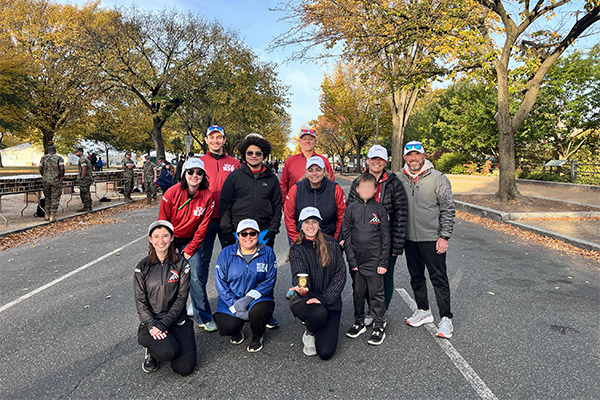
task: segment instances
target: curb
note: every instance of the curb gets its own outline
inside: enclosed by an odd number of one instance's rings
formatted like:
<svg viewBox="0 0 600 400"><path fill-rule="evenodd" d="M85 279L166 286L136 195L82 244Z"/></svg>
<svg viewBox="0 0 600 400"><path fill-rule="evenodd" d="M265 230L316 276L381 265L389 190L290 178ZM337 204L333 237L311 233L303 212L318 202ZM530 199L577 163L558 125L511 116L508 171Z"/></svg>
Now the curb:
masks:
<svg viewBox="0 0 600 400"><path fill-rule="evenodd" d="M105 210L117 207L124 204L129 204L126 202L121 202L117 204L113 204L100 208L96 208L91 211L78 213L76 212L75 214L61 217L56 219L56 223L62 221L77 217L90 213L94 213ZM26 231L35 228L39 227L54 224L44 220L45 221L38 224L20 228L0 233L0 237L2 237ZM134 202L146 200L142 199L134 200Z"/></svg>
<svg viewBox="0 0 600 400"><path fill-rule="evenodd" d="M600 192L600 186L596 185L577 184L571 183L558 182L548 181L530 180L526 179L516 179L516 183L543 186L552 187L570 190L578 190L587 191Z"/></svg>
<svg viewBox="0 0 600 400"><path fill-rule="evenodd" d="M456 209L475 215L499 222L505 223L531 232L569 243L577 247L587 250L591 250L600 252L600 244L576 238L526 224L522 222L518 222L510 219L520 219L513 216L524 218L522 216L535 214L538 218L546 216L558 216L562 217L566 214L572 216L575 214L580 217L582 216L578 214L591 214L600 215L600 213L596 212L547 213L508 213L460 201L455 200Z"/></svg>

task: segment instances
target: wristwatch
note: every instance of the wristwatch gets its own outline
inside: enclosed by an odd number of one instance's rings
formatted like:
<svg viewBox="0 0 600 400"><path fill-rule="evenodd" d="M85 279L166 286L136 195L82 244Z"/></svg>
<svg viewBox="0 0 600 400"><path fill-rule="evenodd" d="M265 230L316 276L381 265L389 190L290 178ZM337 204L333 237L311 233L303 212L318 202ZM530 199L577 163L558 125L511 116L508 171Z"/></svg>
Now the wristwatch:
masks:
<svg viewBox="0 0 600 400"><path fill-rule="evenodd" d="M448 241L450 238L451 237L444 236L440 236L440 238L441 238Z"/></svg>

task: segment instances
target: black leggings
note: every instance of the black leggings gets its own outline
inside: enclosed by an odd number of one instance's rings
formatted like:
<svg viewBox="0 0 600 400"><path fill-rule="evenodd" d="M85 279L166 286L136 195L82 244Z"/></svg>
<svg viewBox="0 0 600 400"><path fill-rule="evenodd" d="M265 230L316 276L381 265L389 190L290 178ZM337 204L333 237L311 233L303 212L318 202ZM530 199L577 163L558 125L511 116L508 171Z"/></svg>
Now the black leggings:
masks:
<svg viewBox="0 0 600 400"><path fill-rule="evenodd" d="M266 330L266 325L272 317L275 305L274 301L262 301L254 304L250 309L249 314L250 324L253 336L261 338ZM221 336L234 336L241 332L244 326L245 321L232 315L225 313L217 312L212 315Z"/></svg>
<svg viewBox="0 0 600 400"><path fill-rule="evenodd" d="M156 340L150 335L146 325L140 325L138 331L138 343L143 346L147 347L152 357L162 362L171 362L171 366L173 371L181 375L188 375L192 373L196 365L196 345L194 333L193 324L187 317L181 326L174 324L167 330L167 338L160 340Z"/></svg>
<svg viewBox="0 0 600 400"><path fill-rule="evenodd" d="M341 317L341 310L329 310L321 304L306 304L306 302L302 302L292 305L291 309L293 314L302 321L305 322L307 331L315 334L315 344L317 353L321 359L326 360L330 359L335 353L337 346L339 330L339 326Z"/></svg>

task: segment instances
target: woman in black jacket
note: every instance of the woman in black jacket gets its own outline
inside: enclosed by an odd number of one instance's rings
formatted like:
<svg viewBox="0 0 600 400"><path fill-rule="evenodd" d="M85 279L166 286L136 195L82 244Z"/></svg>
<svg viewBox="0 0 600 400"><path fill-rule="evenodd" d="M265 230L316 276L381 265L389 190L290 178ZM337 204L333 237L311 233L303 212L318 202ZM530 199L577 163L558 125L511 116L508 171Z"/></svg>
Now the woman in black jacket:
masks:
<svg viewBox="0 0 600 400"><path fill-rule="evenodd" d="M158 361L165 362L170 361L173 371L181 375L187 375L193 372L196 365L196 347L193 324L186 315L186 303L190 287L190 268L185 258L177 254L173 243L174 229L169 221L157 220L148 227L149 254L137 264L134 276L134 290L136 306L140 322L138 330L138 343L146 348L142 370L147 373L155 372L158 368Z"/></svg>
<svg viewBox="0 0 600 400"><path fill-rule="evenodd" d="M342 305L341 295L346 281L346 267L340 247L332 237L324 235L321 231L319 225L322 219L318 209L311 207L306 207L301 211L299 219L300 234L290 249L290 261L293 287L289 290L295 292L290 300L290 307L293 314L305 323L306 330L302 338L304 346L303 352L308 356L317 355L324 360L330 359L336 351ZM299 285L299 279L298 274L307 274L306 281L306 285Z"/></svg>

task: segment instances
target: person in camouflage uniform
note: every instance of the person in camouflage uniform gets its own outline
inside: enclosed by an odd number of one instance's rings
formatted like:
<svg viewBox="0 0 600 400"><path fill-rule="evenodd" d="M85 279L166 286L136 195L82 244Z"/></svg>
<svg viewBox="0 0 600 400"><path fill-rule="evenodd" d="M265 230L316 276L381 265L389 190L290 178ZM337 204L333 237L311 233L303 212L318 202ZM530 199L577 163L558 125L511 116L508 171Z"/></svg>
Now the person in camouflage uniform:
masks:
<svg viewBox="0 0 600 400"><path fill-rule="evenodd" d="M91 162L88 158L83 155L83 148L80 147L76 149L75 155L79 157L78 168L78 175L76 180L76 184L78 184L80 192L80 196L83 208L76 212L81 212L92 211L92 201L90 193L90 187L93 181L92 172L92 166Z"/></svg>
<svg viewBox="0 0 600 400"><path fill-rule="evenodd" d="M144 190L147 196L147 202L151 204L152 200L157 200L156 185L156 178L157 180L156 171L156 165L151 160L149 155L145 155L145 162L142 169L143 178L144 186Z"/></svg>
<svg viewBox="0 0 600 400"><path fill-rule="evenodd" d="M126 152L124 159L123 158L122 163L124 182L123 184L124 188L124 194L125 200L129 202L133 201L131 198L131 193L133 189L135 163L131 159L131 152Z"/></svg>
<svg viewBox="0 0 600 400"><path fill-rule="evenodd" d="M39 168L40 175L42 175L43 189L45 200L45 219L55 223L55 215L59 205L62 186L62 179L64 178L65 168L64 160L61 156L57 155L54 145L50 145L48 148L47 153L41 158Z"/></svg>

